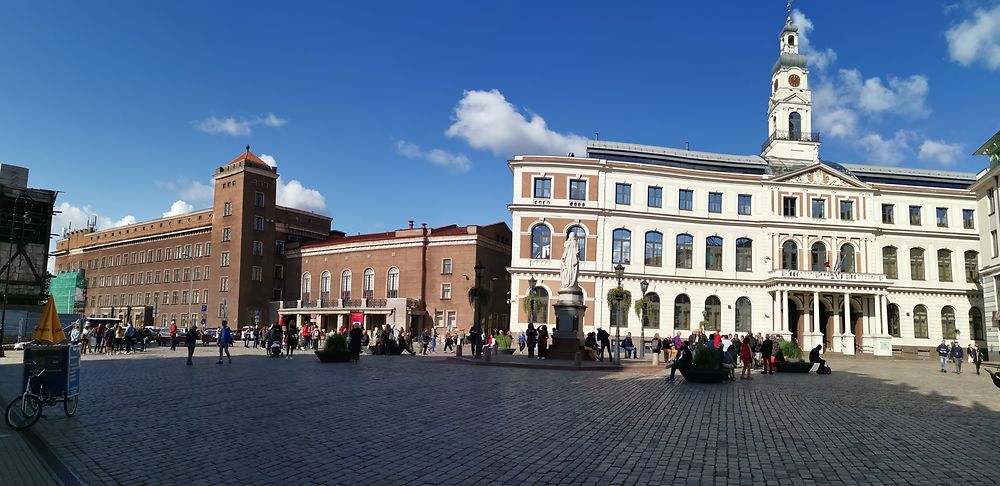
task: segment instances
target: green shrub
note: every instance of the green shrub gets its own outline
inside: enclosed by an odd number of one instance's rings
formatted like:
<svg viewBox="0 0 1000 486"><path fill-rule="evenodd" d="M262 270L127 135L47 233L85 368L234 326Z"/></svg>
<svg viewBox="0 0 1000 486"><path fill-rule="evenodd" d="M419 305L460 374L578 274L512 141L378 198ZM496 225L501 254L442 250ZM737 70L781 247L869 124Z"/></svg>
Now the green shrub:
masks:
<svg viewBox="0 0 1000 486"><path fill-rule="evenodd" d="M780 349L786 360L795 359L800 359L802 353L800 347L795 343L789 340L783 340L779 342Z"/></svg>
<svg viewBox="0 0 1000 486"><path fill-rule="evenodd" d="M348 349L347 344L347 338L344 334L336 333L331 336L327 337L324 348L324 351L329 352L347 352Z"/></svg>
<svg viewBox="0 0 1000 486"><path fill-rule="evenodd" d="M701 345L695 349L692 361L692 366L696 368L709 369L717 369L721 367L721 353L714 349L710 349L703 345Z"/></svg>
<svg viewBox="0 0 1000 486"><path fill-rule="evenodd" d="M512 347L512 337L509 335L501 334L496 336L496 341L498 348L504 349L508 349Z"/></svg>

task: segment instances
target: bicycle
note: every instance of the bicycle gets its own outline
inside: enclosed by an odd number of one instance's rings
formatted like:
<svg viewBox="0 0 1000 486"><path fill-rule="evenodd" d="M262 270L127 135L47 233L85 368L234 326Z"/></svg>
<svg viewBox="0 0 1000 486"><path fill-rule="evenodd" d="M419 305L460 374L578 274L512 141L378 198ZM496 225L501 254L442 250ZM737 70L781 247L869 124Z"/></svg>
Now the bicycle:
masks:
<svg viewBox="0 0 1000 486"><path fill-rule="evenodd" d="M71 396L64 394L62 399L52 396L44 390L44 385L39 385L39 390L37 394L32 390L32 381L42 376L47 371L43 368L37 373L29 374L23 394L10 402L6 409L5 417L7 425L15 430L22 430L30 427L35 424L42 415L42 409L47 406L52 406L59 402L63 402L65 416L70 417L75 415L78 405L78 395Z"/></svg>

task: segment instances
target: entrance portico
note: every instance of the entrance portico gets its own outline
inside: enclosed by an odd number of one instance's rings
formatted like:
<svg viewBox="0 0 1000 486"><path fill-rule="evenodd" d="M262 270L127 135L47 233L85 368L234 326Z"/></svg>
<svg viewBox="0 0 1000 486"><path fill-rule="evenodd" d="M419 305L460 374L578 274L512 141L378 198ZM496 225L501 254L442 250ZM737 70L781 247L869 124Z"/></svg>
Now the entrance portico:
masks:
<svg viewBox="0 0 1000 486"><path fill-rule="evenodd" d="M773 305L772 332L783 335L787 339L795 338L806 352L821 343L826 350L848 354L859 352L888 356L892 354L888 331L887 294L888 285L883 274L871 274L778 270L767 283Z"/></svg>

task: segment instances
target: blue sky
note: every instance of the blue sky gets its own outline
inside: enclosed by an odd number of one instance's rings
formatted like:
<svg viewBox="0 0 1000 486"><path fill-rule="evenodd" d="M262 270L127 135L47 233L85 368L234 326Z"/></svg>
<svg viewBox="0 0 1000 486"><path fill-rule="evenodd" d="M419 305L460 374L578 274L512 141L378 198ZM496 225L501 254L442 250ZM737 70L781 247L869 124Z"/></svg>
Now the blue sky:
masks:
<svg viewBox="0 0 1000 486"><path fill-rule="evenodd" d="M71 221L78 228L89 214L98 213L103 227L209 205L207 189L213 169L238 155L246 144L277 161L286 203L332 215L335 228L354 233L399 228L409 219L434 225L485 223L507 219L512 183L505 161L516 152L566 153L599 130L602 139L659 145L744 154L756 154L765 136L770 74L785 13L784 1L506 2L6 2L0 21L0 161L31 168L30 186L61 190L55 233ZM978 171L987 161L968 155L1000 127L996 87L1000 85L1000 2L813 1L794 4L809 47L816 125L825 134L820 156L833 161Z"/></svg>

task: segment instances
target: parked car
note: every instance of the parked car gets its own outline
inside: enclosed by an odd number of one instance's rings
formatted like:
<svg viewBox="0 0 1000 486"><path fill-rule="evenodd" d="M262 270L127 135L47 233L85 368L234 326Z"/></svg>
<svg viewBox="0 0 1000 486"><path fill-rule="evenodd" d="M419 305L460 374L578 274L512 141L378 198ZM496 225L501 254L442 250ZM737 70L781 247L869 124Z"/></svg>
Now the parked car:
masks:
<svg viewBox="0 0 1000 486"><path fill-rule="evenodd" d="M218 333L218 329L206 329L202 334L203 345L208 345L216 342L218 338L217 339Z"/></svg>
<svg viewBox="0 0 1000 486"><path fill-rule="evenodd" d="M170 334L170 327L163 327L158 330L156 337L157 344L161 346L170 345L171 341ZM182 335L181 333L182 329L178 329L179 344L181 344L180 339Z"/></svg>

